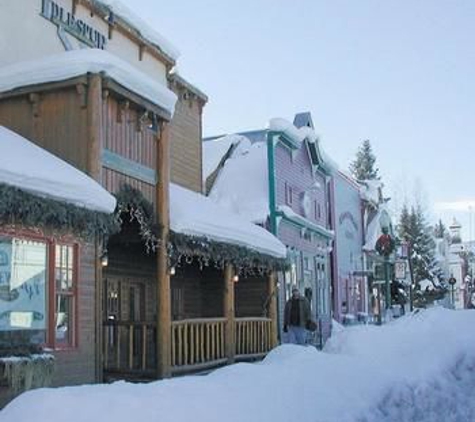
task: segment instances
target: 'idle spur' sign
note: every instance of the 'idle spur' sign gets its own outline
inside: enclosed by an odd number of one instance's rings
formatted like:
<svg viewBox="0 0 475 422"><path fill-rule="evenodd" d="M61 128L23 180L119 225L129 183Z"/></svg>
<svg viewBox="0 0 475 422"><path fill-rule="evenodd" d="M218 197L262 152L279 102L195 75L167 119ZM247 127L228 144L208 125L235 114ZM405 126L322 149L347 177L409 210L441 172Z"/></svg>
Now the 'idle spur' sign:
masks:
<svg viewBox="0 0 475 422"><path fill-rule="evenodd" d="M68 49L67 41L62 36L64 31L70 34L88 46L94 48L104 49L107 39L104 35L82 20L75 17L75 16L72 12L68 12L61 6L51 0L42 0L42 5L41 16L58 26L58 32L61 39Z"/></svg>

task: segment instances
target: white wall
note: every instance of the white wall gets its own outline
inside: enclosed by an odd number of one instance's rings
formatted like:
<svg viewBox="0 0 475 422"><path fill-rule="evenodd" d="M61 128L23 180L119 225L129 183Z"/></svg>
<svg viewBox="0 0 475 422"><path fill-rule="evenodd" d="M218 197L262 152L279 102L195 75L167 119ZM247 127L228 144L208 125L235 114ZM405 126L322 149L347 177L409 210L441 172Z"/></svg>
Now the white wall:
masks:
<svg viewBox="0 0 475 422"><path fill-rule="evenodd" d="M15 62L41 58L53 54L64 52L65 48L58 35L58 26L41 16L42 0L0 0L0 66L4 66ZM166 85L166 68L164 64L154 58L150 54L145 53L141 62L139 58L139 49L135 44L116 30L114 30L112 39L107 41L105 49L133 65L159 82ZM90 16L89 10L82 6L77 7L76 18L80 19L99 31L107 37L108 33L108 25L101 16ZM72 0L55 0L56 3L64 8L67 13L72 11ZM70 34L65 34L75 49L85 47Z"/></svg>

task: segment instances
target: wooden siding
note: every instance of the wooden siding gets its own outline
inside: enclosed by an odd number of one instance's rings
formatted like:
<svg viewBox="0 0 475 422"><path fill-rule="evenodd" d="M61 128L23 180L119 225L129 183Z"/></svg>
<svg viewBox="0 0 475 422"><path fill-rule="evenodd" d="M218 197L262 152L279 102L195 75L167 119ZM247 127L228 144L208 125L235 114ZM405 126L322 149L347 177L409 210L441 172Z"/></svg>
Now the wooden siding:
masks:
<svg viewBox="0 0 475 422"><path fill-rule="evenodd" d="M11 98L0 99L0 124L16 132L83 171L87 170L87 120L86 109L82 107L81 98L74 85L60 91L46 92L39 94L33 94L33 99L38 102L32 102L29 96L25 95Z"/></svg>
<svg viewBox="0 0 475 422"><path fill-rule="evenodd" d="M140 119L143 114L143 109L136 108L131 105L127 106L127 103L109 95L103 102L104 141L103 146L105 149L113 152L127 159L131 160L151 169L156 169L156 140L157 134L146 126L151 122L144 120L141 124Z"/></svg>
<svg viewBox="0 0 475 422"><path fill-rule="evenodd" d="M202 128L201 124L202 112L202 107L197 99L188 99L184 98L186 90L173 86L172 88L178 96L178 100L175 107L175 112L170 125L171 146L171 180L172 182L197 192L202 192Z"/></svg>
<svg viewBox="0 0 475 422"><path fill-rule="evenodd" d="M280 143L275 148L276 201L277 205L285 205L289 206L299 215L304 216L303 210L301 204L301 196L305 190L311 199L310 213L306 218L315 223L327 228L328 217L327 216L327 189L324 175L318 172L313 176L313 170L310 161L306 146L304 145L292 156L291 151ZM286 204L286 199L285 188L286 184L292 188L292 205ZM315 200L320 206L320 217L315 215L314 204ZM316 189L310 189L316 183L321 187Z"/></svg>
<svg viewBox="0 0 475 422"><path fill-rule="evenodd" d="M83 245L80 249L80 261L78 284L78 344L76 348L54 352L56 359L56 369L53 380L53 386L59 386L88 383L92 383L96 381L95 369L96 337L95 290L96 286L95 279L95 248L91 245Z"/></svg>
<svg viewBox="0 0 475 422"><path fill-rule="evenodd" d="M268 294L267 287L267 280L265 276L260 277L240 278L239 282L235 283L235 310L237 318L252 317L262 317L266 315L267 311Z"/></svg>
<svg viewBox="0 0 475 422"><path fill-rule="evenodd" d="M107 168L103 168L102 175L102 185L109 191L113 193L117 192L123 184L127 184L141 191L147 200L154 204L155 202L155 186L138 180L134 178L125 175L113 170Z"/></svg>

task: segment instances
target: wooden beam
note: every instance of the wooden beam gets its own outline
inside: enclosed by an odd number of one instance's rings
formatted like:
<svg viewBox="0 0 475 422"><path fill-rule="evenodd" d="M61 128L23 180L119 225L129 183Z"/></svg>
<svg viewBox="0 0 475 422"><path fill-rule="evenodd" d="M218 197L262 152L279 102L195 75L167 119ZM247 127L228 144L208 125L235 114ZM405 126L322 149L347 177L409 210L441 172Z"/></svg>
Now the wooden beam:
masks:
<svg viewBox="0 0 475 422"><path fill-rule="evenodd" d="M169 195L170 173L170 142L169 123L162 122L157 139L157 154L156 161L157 173L156 196L156 206L157 218L160 228L160 239L161 243L157 251L157 376L160 378L167 378L171 376L171 319L170 288L170 278L168 256L169 220Z"/></svg>
<svg viewBox="0 0 475 422"><path fill-rule="evenodd" d="M87 106L87 92L85 84L81 83L78 83L76 86L76 90L78 95L80 98L81 109L82 108L86 108Z"/></svg>
<svg viewBox="0 0 475 422"><path fill-rule="evenodd" d="M224 274L224 315L226 319L225 334L225 352L228 362L229 363L233 363L235 359L235 347L236 349L235 340L235 296L233 276L234 276L234 267L230 264L226 264Z"/></svg>
<svg viewBox="0 0 475 422"><path fill-rule="evenodd" d="M32 111L33 117L39 117L40 113L39 107L40 103L40 95L37 93L33 93L29 94L29 100L32 106Z"/></svg>
<svg viewBox="0 0 475 422"><path fill-rule="evenodd" d="M103 307L104 301L103 291L104 287L103 282L103 269L99 258L104 246L97 238L94 245L89 247L94 247L95 276L96 280L95 285L95 310L96 332L96 340L95 344L96 350L96 382L103 383L104 368L107 363L107 344L104 340L104 333L105 327L103 326L104 316L104 311Z"/></svg>
<svg viewBox="0 0 475 422"><path fill-rule="evenodd" d="M271 271L268 276L268 294L270 299L269 302L269 310L268 315L271 320L271 325L270 344L272 348L277 346L277 297L277 279L275 271Z"/></svg>
<svg viewBox="0 0 475 422"><path fill-rule="evenodd" d="M91 74L89 78L87 98L88 98L87 117L88 147L88 162L87 169L90 176L101 184L102 165L101 162L101 156L103 145L103 132L102 109L102 76L99 74Z"/></svg>

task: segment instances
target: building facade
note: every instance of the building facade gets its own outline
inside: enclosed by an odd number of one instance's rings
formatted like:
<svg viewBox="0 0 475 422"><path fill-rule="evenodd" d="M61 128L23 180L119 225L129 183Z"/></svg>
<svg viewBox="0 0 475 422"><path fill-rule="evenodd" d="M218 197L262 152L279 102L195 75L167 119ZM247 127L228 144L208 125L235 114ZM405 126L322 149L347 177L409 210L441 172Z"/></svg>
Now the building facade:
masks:
<svg viewBox="0 0 475 422"><path fill-rule="evenodd" d="M92 177L117 198L116 214L122 226L119 233L99 239L95 249L80 262L94 265L87 283L80 284L80 292L90 300L79 305L79 321L87 339L77 344L73 353L63 355L67 362L54 376L54 386L122 378L154 379L225 364L236 359L255 359L263 356L276 344L277 328L275 289L276 283L275 270L285 263L285 247L266 231L245 221L234 221L232 216L208 204L202 194L201 135L202 110L207 98L203 93L178 75L170 72L178 56L174 47L131 12L117 3L87 0L28 0L21 3L8 1L0 13L2 52L0 63L0 123L14 130ZM22 37L27 23L29 38ZM87 307L93 297L93 312Z"/></svg>
<svg viewBox="0 0 475 422"><path fill-rule="evenodd" d="M363 235L362 206L360 191L360 186L349 176L341 172L335 172L331 182L331 195L332 226L335 232L335 238L332 255L333 309L335 319L341 323L350 323L358 319L365 320L368 313L368 285L363 250Z"/></svg>
<svg viewBox="0 0 475 422"><path fill-rule="evenodd" d="M291 265L290 270L279 275L279 297L280 323L282 328L285 302L290 298L292 288L297 287L309 300L314 318L320 323L317 335L314 341L321 346L329 336L331 331L330 254L333 235L329 225L329 183L331 170L322 157L318 140L313 130L313 124L309 112L296 116L294 124L281 119L273 119L268 130L260 130L240 133L233 139L248 146L238 147L230 141L231 154L227 149L223 154L228 160L220 161L207 152L220 167L209 172L214 182L209 194L212 199L268 229L286 245ZM205 149L220 148L220 142L229 143L229 136L205 141Z"/></svg>

